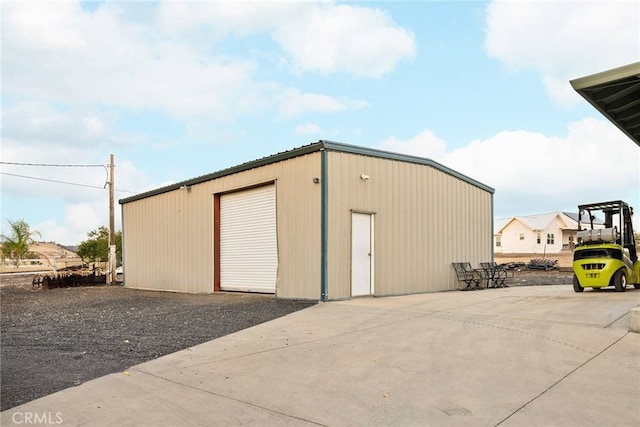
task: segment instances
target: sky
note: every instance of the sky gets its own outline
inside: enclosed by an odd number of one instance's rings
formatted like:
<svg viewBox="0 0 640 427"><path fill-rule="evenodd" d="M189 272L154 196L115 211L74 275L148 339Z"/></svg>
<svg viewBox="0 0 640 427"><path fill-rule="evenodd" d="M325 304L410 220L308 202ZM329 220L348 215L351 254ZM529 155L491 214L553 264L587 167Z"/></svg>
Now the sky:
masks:
<svg viewBox="0 0 640 427"><path fill-rule="evenodd" d="M162 1L1 1L1 201L2 233L8 233L8 221L25 220L40 240L74 246L87 238L87 232L108 225L107 165L113 153L117 228L122 229L119 199L312 143L322 139L430 158L495 189L494 208L495 218L577 210L578 204L621 199L640 209L640 148L574 91L568 81L640 60L640 1Z"/></svg>

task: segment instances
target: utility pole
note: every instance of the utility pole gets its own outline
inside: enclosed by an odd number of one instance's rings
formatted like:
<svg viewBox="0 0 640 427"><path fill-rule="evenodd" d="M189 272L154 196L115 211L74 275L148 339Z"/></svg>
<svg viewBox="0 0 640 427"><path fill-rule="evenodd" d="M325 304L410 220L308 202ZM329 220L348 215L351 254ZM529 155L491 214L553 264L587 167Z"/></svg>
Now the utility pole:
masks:
<svg viewBox="0 0 640 427"><path fill-rule="evenodd" d="M109 285L115 282L116 256L114 214L114 157L112 153L110 156L109 171L109 241L108 264L108 269L106 279L106 284Z"/></svg>

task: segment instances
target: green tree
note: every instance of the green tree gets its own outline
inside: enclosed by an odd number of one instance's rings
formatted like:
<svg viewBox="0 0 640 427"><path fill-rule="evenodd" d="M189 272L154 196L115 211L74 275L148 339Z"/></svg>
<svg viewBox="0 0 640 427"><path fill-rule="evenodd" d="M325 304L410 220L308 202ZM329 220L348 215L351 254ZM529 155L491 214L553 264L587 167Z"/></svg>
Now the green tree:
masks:
<svg viewBox="0 0 640 427"><path fill-rule="evenodd" d="M88 239L81 242L77 250L77 254L82 258L84 262L108 262L109 231L104 225L98 228L87 233ZM120 265L122 258L122 235L120 231L115 232L116 256L116 265Z"/></svg>
<svg viewBox="0 0 640 427"><path fill-rule="evenodd" d="M40 236L39 232L30 230L30 226L23 220L15 220L17 221L5 220L9 223L11 230L11 234L7 236L3 234L1 236L1 248L0 250L3 262L8 258L13 260L16 267L18 267L20 260L25 258L29 253L29 246L35 243L34 236Z"/></svg>

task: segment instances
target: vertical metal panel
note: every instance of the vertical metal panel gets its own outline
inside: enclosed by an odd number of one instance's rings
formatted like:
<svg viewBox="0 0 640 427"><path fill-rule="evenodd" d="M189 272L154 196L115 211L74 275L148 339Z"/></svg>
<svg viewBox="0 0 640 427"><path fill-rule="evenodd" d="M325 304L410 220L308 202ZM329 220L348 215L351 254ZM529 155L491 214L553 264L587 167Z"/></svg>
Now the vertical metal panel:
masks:
<svg viewBox="0 0 640 427"><path fill-rule="evenodd" d="M126 237L125 261L127 270L126 286L138 288L192 292L212 292L214 280L214 230L213 203L215 195L272 182L276 183L276 208L279 262L276 292L278 297L320 299L320 186L312 178L320 178L320 152L315 152L197 184L183 190L176 190L123 204L123 232Z"/></svg>
<svg viewBox="0 0 640 427"><path fill-rule="evenodd" d="M388 295L456 289L457 285L450 262L468 261L475 265L483 261L491 261L492 229L492 194L486 191L430 166L331 151L328 159L329 175L329 295L330 299L348 298L350 273L349 231L351 211L375 213L375 295ZM371 178L365 181L360 178L363 173Z"/></svg>

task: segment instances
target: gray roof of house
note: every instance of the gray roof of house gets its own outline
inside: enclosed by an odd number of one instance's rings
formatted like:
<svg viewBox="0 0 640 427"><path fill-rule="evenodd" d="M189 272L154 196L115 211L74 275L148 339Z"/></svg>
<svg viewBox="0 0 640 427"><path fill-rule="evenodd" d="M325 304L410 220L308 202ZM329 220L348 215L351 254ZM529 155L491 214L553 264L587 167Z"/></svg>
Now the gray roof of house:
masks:
<svg viewBox="0 0 640 427"><path fill-rule="evenodd" d="M571 218L575 221L578 222L578 214L574 212L563 212L563 213ZM589 217L585 212L581 217L580 222L589 222ZM599 224L603 224L603 221L597 218L594 218L594 223Z"/></svg>
<svg viewBox="0 0 640 427"><path fill-rule="evenodd" d="M577 223L578 223L578 214L571 212L559 211L550 213L530 215L518 216L496 219L494 221L494 234L500 234L501 232L511 221L516 220L525 225L534 231L546 229L552 220L556 218L559 215L564 215ZM581 223L589 223L589 217L586 213L581 216ZM602 225L605 222L598 218L594 218L594 224Z"/></svg>
<svg viewBox="0 0 640 427"><path fill-rule="evenodd" d="M120 205L179 189L184 186L190 186L205 182L222 177L296 157L319 151L334 151L412 163L430 166L493 194L495 189L458 172L430 159L364 147L324 140L320 141L244 163L215 172L186 180L125 198L119 200Z"/></svg>

